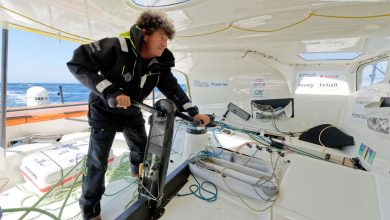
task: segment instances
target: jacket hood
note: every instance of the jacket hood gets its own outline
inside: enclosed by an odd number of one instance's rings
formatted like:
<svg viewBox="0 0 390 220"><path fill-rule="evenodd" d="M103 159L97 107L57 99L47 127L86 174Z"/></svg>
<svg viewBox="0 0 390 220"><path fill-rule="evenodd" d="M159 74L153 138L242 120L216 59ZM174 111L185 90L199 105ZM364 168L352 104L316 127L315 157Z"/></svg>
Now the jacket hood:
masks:
<svg viewBox="0 0 390 220"><path fill-rule="evenodd" d="M141 30L137 25L133 25L130 29L130 36L129 38L132 45L132 49L138 58L139 56L141 47L144 41L143 39L143 35ZM162 57L157 57L157 60L160 62L174 61L174 57L172 53L169 49L166 48L161 56ZM174 66L174 65L175 64L171 65Z"/></svg>
<svg viewBox="0 0 390 220"><path fill-rule="evenodd" d="M131 44L134 54L135 52L138 58L140 51L143 41L143 37L141 29L138 26L134 25L130 28L130 35L129 39L130 39L132 46Z"/></svg>

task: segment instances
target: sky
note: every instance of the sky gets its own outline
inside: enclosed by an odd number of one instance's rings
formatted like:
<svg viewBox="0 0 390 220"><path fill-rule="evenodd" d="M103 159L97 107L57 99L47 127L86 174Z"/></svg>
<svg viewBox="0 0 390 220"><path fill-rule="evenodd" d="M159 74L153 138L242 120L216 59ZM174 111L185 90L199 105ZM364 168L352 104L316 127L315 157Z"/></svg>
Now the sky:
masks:
<svg viewBox="0 0 390 220"><path fill-rule="evenodd" d="M44 36L37 34L10 28L9 30L8 43L8 83L78 83L78 82L69 71L66 65L67 62L72 58L73 52L79 45L79 44Z"/></svg>
<svg viewBox="0 0 390 220"><path fill-rule="evenodd" d="M7 83L79 83L69 71L66 65L67 62L72 58L73 52L80 44L53 38L25 31L9 28L8 45L8 72ZM180 84L185 84L185 76L174 71L173 72ZM0 41L2 37L0 33Z"/></svg>

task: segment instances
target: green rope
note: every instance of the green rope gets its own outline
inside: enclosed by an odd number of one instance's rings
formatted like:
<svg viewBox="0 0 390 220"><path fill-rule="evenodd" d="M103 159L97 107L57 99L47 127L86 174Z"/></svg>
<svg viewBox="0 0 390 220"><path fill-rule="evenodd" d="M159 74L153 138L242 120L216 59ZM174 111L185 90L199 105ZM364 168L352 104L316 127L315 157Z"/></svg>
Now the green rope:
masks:
<svg viewBox="0 0 390 220"><path fill-rule="evenodd" d="M33 207L23 207L19 208L15 208L3 209L3 212L13 212L28 211L28 213L31 212L39 212L48 216L56 220L60 220L59 218L49 212L45 210ZM18 219L22 219L26 216L22 216L21 218Z"/></svg>
<svg viewBox="0 0 390 220"><path fill-rule="evenodd" d="M74 167L73 167L60 179L50 188L50 190L45 193L37 202L33 204L32 209L36 208L37 205L49 194L67 177L70 174L86 159L84 158L78 162L77 163ZM31 209L29 209L18 219L23 219L25 217L31 212Z"/></svg>
<svg viewBox="0 0 390 220"><path fill-rule="evenodd" d="M64 210L68 200L72 195L72 198L77 199L77 195L73 193L76 188L81 186L80 182L78 181L81 174L85 174L86 170L85 165L85 158L83 158L70 170L59 180L52 186L50 190L40 197L39 195L28 190L22 186L16 186L19 190L29 195L22 200L22 205L29 199L33 197L39 197L38 201L37 201L30 207L15 208L3 209L3 212L15 212L26 211L19 219L23 219L31 212L39 212L49 216L54 219L61 219ZM114 196L137 184L138 184L138 180L131 177L130 167L129 154L125 154L121 157L119 166L111 168L111 166L106 173L106 181L111 182L119 180L124 180L130 184L115 193L109 194L103 194L109 196ZM73 170L77 168L81 164L83 164L83 168L74 180L71 186L66 188L60 189L52 193L50 197L48 195L69 175L70 175ZM61 201L64 200L59 212L58 217L45 210L38 208L52 204L52 203ZM139 191L135 190L131 199L125 206L126 210L135 201L138 196L138 192ZM70 219L77 219L81 216L79 212Z"/></svg>
<svg viewBox="0 0 390 220"><path fill-rule="evenodd" d="M68 192L62 206L61 207L58 217L60 220L62 215L62 214L65 207L69 198L71 193L72 193L74 187L78 179L82 173L83 172L80 172L75 179L72 184L69 190L68 191Z"/></svg>

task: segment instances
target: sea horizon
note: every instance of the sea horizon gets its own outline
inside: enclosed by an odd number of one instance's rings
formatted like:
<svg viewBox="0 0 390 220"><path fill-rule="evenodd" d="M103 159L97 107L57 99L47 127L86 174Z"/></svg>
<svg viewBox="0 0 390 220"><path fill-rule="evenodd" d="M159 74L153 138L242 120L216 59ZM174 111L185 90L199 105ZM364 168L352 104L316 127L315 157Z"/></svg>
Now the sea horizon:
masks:
<svg viewBox="0 0 390 220"><path fill-rule="evenodd" d="M26 93L29 88L35 86L40 86L46 89L48 93L49 99L49 104L61 104L62 102L60 94L60 90L59 86L62 86L63 98L64 103L77 102L87 102L89 97L90 89L84 86L80 83L68 83L70 82L62 83L35 83L31 82L25 83L20 83L8 82L7 85L7 107L20 107L27 106L27 102ZM186 92L186 84L180 84L184 91ZM157 91L154 97L158 98L162 95Z"/></svg>
<svg viewBox="0 0 390 220"><path fill-rule="evenodd" d="M60 92L60 86L62 87L63 99L64 103L73 102L88 102L88 97L90 90L82 85L81 83L70 83L66 82L62 83L58 83L32 82L22 83L9 82L7 85L7 107L14 107L27 106L27 102L26 93L29 88L35 86L39 86L44 88L47 90L49 98L49 104L58 104L62 103Z"/></svg>

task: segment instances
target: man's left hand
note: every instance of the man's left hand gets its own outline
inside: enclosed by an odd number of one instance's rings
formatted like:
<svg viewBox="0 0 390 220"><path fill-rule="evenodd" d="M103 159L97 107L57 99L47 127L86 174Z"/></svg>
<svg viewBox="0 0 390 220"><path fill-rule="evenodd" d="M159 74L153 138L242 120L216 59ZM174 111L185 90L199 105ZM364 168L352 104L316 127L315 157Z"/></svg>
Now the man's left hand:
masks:
<svg viewBox="0 0 390 220"><path fill-rule="evenodd" d="M202 126L206 126L210 121L210 118L205 114L198 114L193 117L201 121L202 122Z"/></svg>

